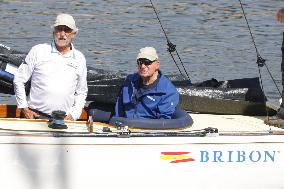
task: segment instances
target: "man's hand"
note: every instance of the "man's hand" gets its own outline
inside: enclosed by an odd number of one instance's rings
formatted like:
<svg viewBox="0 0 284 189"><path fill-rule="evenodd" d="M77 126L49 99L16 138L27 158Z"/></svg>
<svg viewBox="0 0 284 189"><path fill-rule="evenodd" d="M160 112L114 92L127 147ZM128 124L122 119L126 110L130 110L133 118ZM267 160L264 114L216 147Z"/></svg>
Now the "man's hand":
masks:
<svg viewBox="0 0 284 189"><path fill-rule="evenodd" d="M21 109L23 116L28 119L36 119L40 116L39 115L31 110L27 107L22 109Z"/></svg>
<svg viewBox="0 0 284 189"><path fill-rule="evenodd" d="M284 23L284 8L281 8L277 13L277 15L276 16L278 21L282 23Z"/></svg>
<svg viewBox="0 0 284 189"><path fill-rule="evenodd" d="M63 119L65 120L74 121L74 119L71 114L69 114Z"/></svg>

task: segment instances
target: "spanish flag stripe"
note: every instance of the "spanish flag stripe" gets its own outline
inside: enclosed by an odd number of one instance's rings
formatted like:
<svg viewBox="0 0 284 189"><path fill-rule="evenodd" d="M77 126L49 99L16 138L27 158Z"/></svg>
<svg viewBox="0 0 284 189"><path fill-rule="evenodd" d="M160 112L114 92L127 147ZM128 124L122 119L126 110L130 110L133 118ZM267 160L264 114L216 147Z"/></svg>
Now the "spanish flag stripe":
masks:
<svg viewBox="0 0 284 189"><path fill-rule="evenodd" d="M161 152L161 154L166 155L181 155L188 154L191 152Z"/></svg>

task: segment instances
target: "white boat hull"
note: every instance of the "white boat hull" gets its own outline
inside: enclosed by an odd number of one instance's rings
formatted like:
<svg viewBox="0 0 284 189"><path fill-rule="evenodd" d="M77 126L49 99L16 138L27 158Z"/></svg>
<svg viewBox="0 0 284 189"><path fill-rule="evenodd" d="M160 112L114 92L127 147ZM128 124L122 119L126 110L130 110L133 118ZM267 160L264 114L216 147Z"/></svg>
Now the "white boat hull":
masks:
<svg viewBox="0 0 284 189"><path fill-rule="evenodd" d="M67 132L71 132L69 137L55 137L49 132L45 122L29 122L21 120L7 119L1 119L0 124L2 131L0 138L0 170L1 188L10 189L54 189L61 188L76 189L99 188L105 189L122 188L144 188L180 188L215 189L230 188L237 189L241 188L262 189L284 188L283 176L284 172L284 135L266 135L262 133L252 136L226 136L206 137L133 137L127 138L105 137L86 137L70 136L74 133L86 131L85 125L77 126L70 124ZM214 120L230 121L240 124L237 119L243 120L243 124L256 123L256 127L266 127L255 118L215 116L213 120L208 114L206 122L214 126ZM193 115L195 122L192 129L201 128L202 116ZM223 130L220 124L220 130L226 133L233 128L226 128L223 124ZM237 135L242 133L236 132Z"/></svg>
<svg viewBox="0 0 284 189"><path fill-rule="evenodd" d="M256 136L250 137L237 136L233 137L187 138L87 138L22 137L7 136L1 137L0 148L0 168L1 188L41 189L50 188L54 189L59 188L77 189L82 188L171 188L176 187L187 188L251 188L283 188L284 162L284 141L283 136ZM164 152L172 152L172 155L164 155ZM186 152L180 155L173 155L179 152Z"/></svg>

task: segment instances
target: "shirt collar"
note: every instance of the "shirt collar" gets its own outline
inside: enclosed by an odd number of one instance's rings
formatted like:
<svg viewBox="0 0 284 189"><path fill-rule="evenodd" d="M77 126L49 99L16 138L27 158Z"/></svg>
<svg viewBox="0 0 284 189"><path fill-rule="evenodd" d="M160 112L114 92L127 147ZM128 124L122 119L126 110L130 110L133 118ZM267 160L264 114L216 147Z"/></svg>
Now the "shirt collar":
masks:
<svg viewBox="0 0 284 189"><path fill-rule="evenodd" d="M67 57L71 57L75 58L75 56L74 47L72 43L71 44L71 51L64 55L62 55L64 57L69 58ZM51 52L53 53L57 53L61 55L61 54L57 49L55 44L54 39L51 43Z"/></svg>

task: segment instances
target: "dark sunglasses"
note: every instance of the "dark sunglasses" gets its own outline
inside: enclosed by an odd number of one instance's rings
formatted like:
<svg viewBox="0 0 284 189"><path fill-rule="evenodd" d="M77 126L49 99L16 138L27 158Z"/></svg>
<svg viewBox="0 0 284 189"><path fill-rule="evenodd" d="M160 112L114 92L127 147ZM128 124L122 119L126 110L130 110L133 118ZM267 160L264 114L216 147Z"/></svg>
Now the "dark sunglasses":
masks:
<svg viewBox="0 0 284 189"><path fill-rule="evenodd" d="M150 65L157 60L150 61L152 60L150 60L145 58L141 58L137 60L137 65L140 66L143 64L146 66Z"/></svg>

